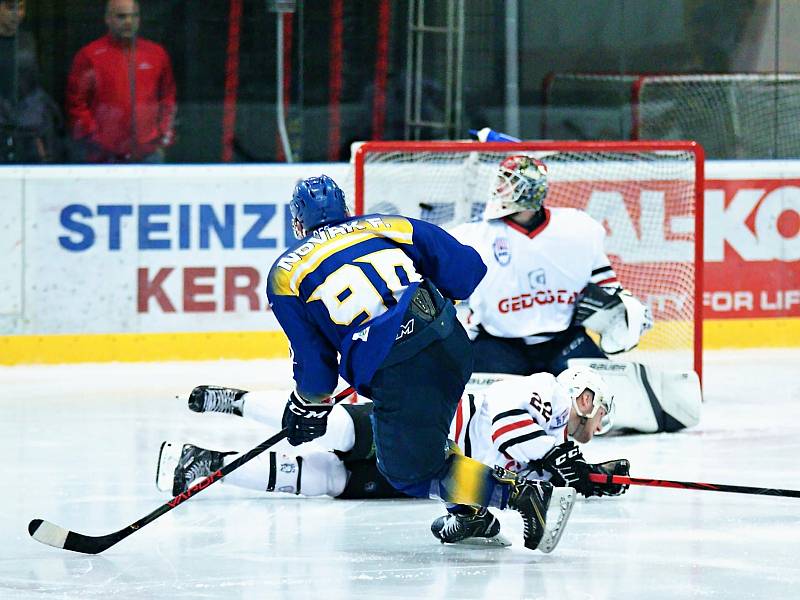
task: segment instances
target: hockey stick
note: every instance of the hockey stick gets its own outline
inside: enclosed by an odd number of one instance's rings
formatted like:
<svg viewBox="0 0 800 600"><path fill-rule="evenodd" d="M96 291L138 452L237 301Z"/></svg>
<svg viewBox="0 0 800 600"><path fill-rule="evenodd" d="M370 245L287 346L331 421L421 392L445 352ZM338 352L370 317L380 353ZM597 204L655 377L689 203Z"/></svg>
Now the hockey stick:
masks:
<svg viewBox="0 0 800 600"><path fill-rule="evenodd" d="M800 498L800 490L794 490L771 488L761 488L746 486L692 482L686 482L670 480L635 478L617 475L606 475L598 473L592 473L588 476L592 482L610 485L636 485L710 491L763 495Z"/></svg>
<svg viewBox="0 0 800 600"><path fill-rule="evenodd" d="M218 470L140 519L124 528L110 534L99 536L87 536L64 528L42 519L33 519L28 526L28 531L31 537L40 542L54 547L87 554L98 554L119 542L197 494L265 451L287 436L287 431L284 429ZM334 397L334 402L339 402L353 393L353 388L347 388Z"/></svg>

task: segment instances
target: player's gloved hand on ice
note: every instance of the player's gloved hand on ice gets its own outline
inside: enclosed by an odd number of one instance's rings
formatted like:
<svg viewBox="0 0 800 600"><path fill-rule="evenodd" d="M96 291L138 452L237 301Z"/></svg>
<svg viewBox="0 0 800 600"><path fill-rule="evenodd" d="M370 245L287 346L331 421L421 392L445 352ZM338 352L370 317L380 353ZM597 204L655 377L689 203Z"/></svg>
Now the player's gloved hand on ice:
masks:
<svg viewBox="0 0 800 600"><path fill-rule="evenodd" d="M606 475L612 475L629 476L630 470L630 462L626 459L618 459L596 464L589 465L591 472ZM592 495L601 496L616 496L624 494L630 485L613 484L609 483L600 483L592 482Z"/></svg>
<svg viewBox="0 0 800 600"><path fill-rule="evenodd" d="M324 402L312 402L305 399L297 392L293 391L290 395L282 417L282 427L287 429L287 439L291 445L296 446L317 438L325 434L327 427L327 418L334 405L330 398L326 398Z"/></svg>
<svg viewBox="0 0 800 600"><path fill-rule="evenodd" d="M575 488L577 492L587 497L593 495L592 483L589 478L591 470L578 447L572 440L555 446L539 460L531 462L530 466L541 473L546 471L551 475L550 482L555 486L562 487L566 486Z"/></svg>

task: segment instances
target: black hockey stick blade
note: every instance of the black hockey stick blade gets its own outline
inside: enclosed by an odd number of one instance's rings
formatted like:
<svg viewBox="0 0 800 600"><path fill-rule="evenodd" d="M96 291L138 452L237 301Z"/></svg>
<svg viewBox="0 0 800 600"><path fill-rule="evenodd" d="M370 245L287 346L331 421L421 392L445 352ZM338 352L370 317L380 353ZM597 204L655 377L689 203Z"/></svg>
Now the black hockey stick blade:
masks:
<svg viewBox="0 0 800 600"><path fill-rule="evenodd" d="M283 430L200 481L182 493L176 496L136 522L116 532L101 536L89 536L74 532L42 519L33 519L28 526L28 532L34 539L46 545L86 554L98 554L112 546L205 489L229 473L268 449L287 435L286 430Z"/></svg>
<svg viewBox="0 0 800 600"><path fill-rule="evenodd" d="M55 547L87 554L98 554L116 543L128 535L124 530L107 535L94 537L85 535L67 530L46 520L34 519L28 525L29 534L37 541Z"/></svg>
<svg viewBox="0 0 800 600"><path fill-rule="evenodd" d="M33 519L28 526L28 532L33 539L50 546L86 554L97 554L102 552L194 496L239 467L264 452L287 436L287 431L284 429L213 473L134 523L118 531L102 536L89 536L74 532L42 519ZM350 387L335 395L334 402L338 403L355 393L354 388Z"/></svg>
<svg viewBox="0 0 800 600"><path fill-rule="evenodd" d="M591 481L604 484L629 485L635 485L706 491L712 491L749 494L800 498L800 490L772 488L761 488L748 486L695 482L655 479L635 478L617 475L608 475L593 473L589 475Z"/></svg>

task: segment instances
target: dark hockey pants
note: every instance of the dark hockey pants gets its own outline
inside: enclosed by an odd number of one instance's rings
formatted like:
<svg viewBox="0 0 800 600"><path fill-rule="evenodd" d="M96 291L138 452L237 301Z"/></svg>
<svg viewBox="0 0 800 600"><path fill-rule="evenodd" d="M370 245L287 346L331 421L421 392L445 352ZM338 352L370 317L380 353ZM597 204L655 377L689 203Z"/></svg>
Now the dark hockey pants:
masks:
<svg viewBox="0 0 800 600"><path fill-rule="evenodd" d="M472 352L466 332L448 311L447 319L452 319L451 331L446 336L431 343L412 356L378 370L370 382L370 394L374 403L372 419L378 469L395 488L410 496L428 497L432 479L440 477L447 470L446 461L447 442L452 419L465 386L472 372Z"/></svg>
<svg viewBox="0 0 800 600"><path fill-rule="evenodd" d="M538 372L548 372L556 376L567 368L567 360L571 358L606 358L606 356L589 336L582 327L573 327L559 334L551 340L538 344L526 345L522 339L494 337L482 329L472 343L475 359L474 372L505 373L528 375Z"/></svg>

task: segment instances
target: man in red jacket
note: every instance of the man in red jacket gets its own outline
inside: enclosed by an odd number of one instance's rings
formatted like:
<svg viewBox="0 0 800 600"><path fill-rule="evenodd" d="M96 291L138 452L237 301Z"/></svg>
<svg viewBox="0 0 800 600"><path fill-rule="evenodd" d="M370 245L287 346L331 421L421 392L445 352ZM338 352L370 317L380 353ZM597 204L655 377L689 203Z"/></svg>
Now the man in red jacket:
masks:
<svg viewBox="0 0 800 600"><path fill-rule="evenodd" d="M104 163L129 162L159 163L164 161L164 148L172 143L176 101L175 85L169 57L163 47L151 41L137 37L140 22L138 1L133 0L109 0L106 5L105 22L108 27L108 34L84 46L74 58L67 85L66 108L73 136L84 149L86 161Z"/></svg>

